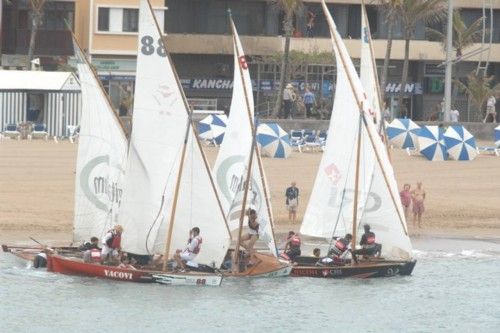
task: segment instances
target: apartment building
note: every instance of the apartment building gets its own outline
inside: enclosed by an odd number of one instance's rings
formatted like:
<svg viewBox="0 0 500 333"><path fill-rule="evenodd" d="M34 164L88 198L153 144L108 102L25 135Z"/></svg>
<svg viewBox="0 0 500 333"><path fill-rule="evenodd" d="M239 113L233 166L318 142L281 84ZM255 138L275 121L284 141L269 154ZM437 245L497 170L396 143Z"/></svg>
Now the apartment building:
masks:
<svg viewBox="0 0 500 333"><path fill-rule="evenodd" d="M229 105L233 67L231 39L227 21L227 9L231 9L251 66L255 95L259 109L264 110L274 91L279 74L279 67L268 61L269 57L282 51L284 43L282 26L283 16L270 0L151 0L161 27L167 35L167 42L188 97L217 100L217 108L222 109ZM73 25L76 36L91 57L116 106L133 94L137 43L138 0L75 0L71 1L53 1L61 3L73 3L75 12ZM443 96L444 67L438 67L445 57L441 43L429 40L424 23L417 26L410 48L410 60L409 83L406 88L407 104L413 119L426 119ZM493 44L476 44L470 50L482 48L486 50L471 57L455 66L455 78L461 78L477 67L479 60L489 60L488 73L500 78L500 0L454 0L455 7L460 8L465 22L469 24L483 15L483 7L486 3L486 27L490 24L489 8L493 8ZM293 20L295 30L291 45L292 50L308 53L332 52L327 26L318 0L309 0ZM361 0L326 0L353 59L359 58L360 44ZM299 69L293 79L299 89L307 84L314 89L319 97L331 100L331 94L334 89L335 67L332 63L310 64ZM388 82L385 88L388 102L399 91L404 45L401 24L397 24L394 35L394 41ZM380 67L385 55L387 28L383 11L374 5L369 5L367 10L374 41L377 63ZM454 99L462 110L466 105L466 97L455 91ZM307 31L307 21L311 14L315 16L313 31ZM446 29L445 22L432 28Z"/></svg>

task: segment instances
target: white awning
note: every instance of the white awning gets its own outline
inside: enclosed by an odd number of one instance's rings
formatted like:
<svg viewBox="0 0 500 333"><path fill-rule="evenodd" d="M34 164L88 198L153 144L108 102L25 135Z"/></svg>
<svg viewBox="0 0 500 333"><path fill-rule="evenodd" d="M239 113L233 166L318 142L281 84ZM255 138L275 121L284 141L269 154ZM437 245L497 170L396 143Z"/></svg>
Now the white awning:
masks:
<svg viewBox="0 0 500 333"><path fill-rule="evenodd" d="M54 91L71 91L80 90L80 86L77 77L71 72L58 72L36 71L0 70L0 90L31 90Z"/></svg>

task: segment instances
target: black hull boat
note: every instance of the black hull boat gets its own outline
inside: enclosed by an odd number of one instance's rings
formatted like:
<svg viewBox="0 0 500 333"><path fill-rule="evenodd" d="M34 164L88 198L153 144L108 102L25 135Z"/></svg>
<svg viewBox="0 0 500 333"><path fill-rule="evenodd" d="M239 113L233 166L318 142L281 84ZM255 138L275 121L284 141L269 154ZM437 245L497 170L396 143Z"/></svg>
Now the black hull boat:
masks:
<svg viewBox="0 0 500 333"><path fill-rule="evenodd" d="M390 277L398 275L403 276L410 276L416 264L416 260L406 261L393 261L381 259L376 259L360 261L356 264L348 260L344 263L340 263L327 265L317 265L318 258L314 257L296 257L296 264L292 269L291 276L300 277L337 278L335 279L346 278L365 278Z"/></svg>

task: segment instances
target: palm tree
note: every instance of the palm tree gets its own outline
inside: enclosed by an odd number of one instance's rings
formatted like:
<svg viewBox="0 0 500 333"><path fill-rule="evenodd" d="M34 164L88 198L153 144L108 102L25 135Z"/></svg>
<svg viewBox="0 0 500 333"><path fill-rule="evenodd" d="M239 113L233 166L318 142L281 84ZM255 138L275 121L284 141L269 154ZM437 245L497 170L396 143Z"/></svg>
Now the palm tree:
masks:
<svg viewBox="0 0 500 333"><path fill-rule="evenodd" d="M456 57L458 58L462 56L465 49L472 45L479 40L482 34L482 24L485 17L481 17L468 26L465 23L462 19L461 15L460 10L454 10L453 15L453 37L452 42L453 47L456 51ZM446 47L446 34L436 29L428 28L426 30L427 34L428 32L429 37L439 41L443 44L443 47Z"/></svg>
<svg viewBox="0 0 500 333"><path fill-rule="evenodd" d="M398 15L402 21L403 25L403 30L405 42L405 50L403 67L402 72L401 87L398 102L399 114L401 115L406 84L407 84L408 74L409 59L410 41L414 35L416 25L420 22L429 23L437 22L441 21L445 14L445 0L401 0L399 5L396 6L396 10Z"/></svg>
<svg viewBox="0 0 500 333"><path fill-rule="evenodd" d="M388 25L387 36L387 41L386 52L384 60L381 78L380 84L382 93L385 89L387 80L388 68L392 49L393 33L394 26L397 19L397 13L396 9L400 4L402 0L379 0L380 4L384 10L385 14L385 21Z"/></svg>
<svg viewBox="0 0 500 333"><path fill-rule="evenodd" d="M280 113L283 96L283 90L284 92L286 78L288 77L289 56L290 50L290 40L292 36L293 32L293 18L294 14L298 13L303 7L303 0L275 0L276 5L283 11L284 15L283 25L283 29L285 33L285 44L280 74L280 83L279 90L277 96L274 110L271 116L276 117Z"/></svg>
<svg viewBox="0 0 500 333"><path fill-rule="evenodd" d="M499 83L492 87L492 81L494 80L494 76L489 76L477 75L475 71L471 71L467 76L467 82L466 84L458 80L453 81L459 86L459 88L463 89L468 96L471 102L477 109L481 118L485 116L486 110L483 111L483 107L485 103L489 96L493 95L497 97L500 96L500 83Z"/></svg>
<svg viewBox="0 0 500 333"><path fill-rule="evenodd" d="M31 0L31 7L32 23L30 39L29 47L28 52L28 64L33 59L37 32L42 22L44 13L43 10L47 0Z"/></svg>

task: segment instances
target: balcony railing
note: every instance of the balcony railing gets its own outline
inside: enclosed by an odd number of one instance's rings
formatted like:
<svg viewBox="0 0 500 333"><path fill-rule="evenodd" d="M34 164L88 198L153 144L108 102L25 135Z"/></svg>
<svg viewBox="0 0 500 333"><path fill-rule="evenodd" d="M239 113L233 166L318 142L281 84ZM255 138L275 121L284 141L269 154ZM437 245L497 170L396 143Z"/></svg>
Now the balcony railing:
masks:
<svg viewBox="0 0 500 333"><path fill-rule="evenodd" d="M39 29L37 34L34 54L38 56L64 56L73 54L73 49L70 32L62 30L51 30ZM31 35L31 30L25 29L20 29L16 30L2 30L2 53L9 54L27 54Z"/></svg>

